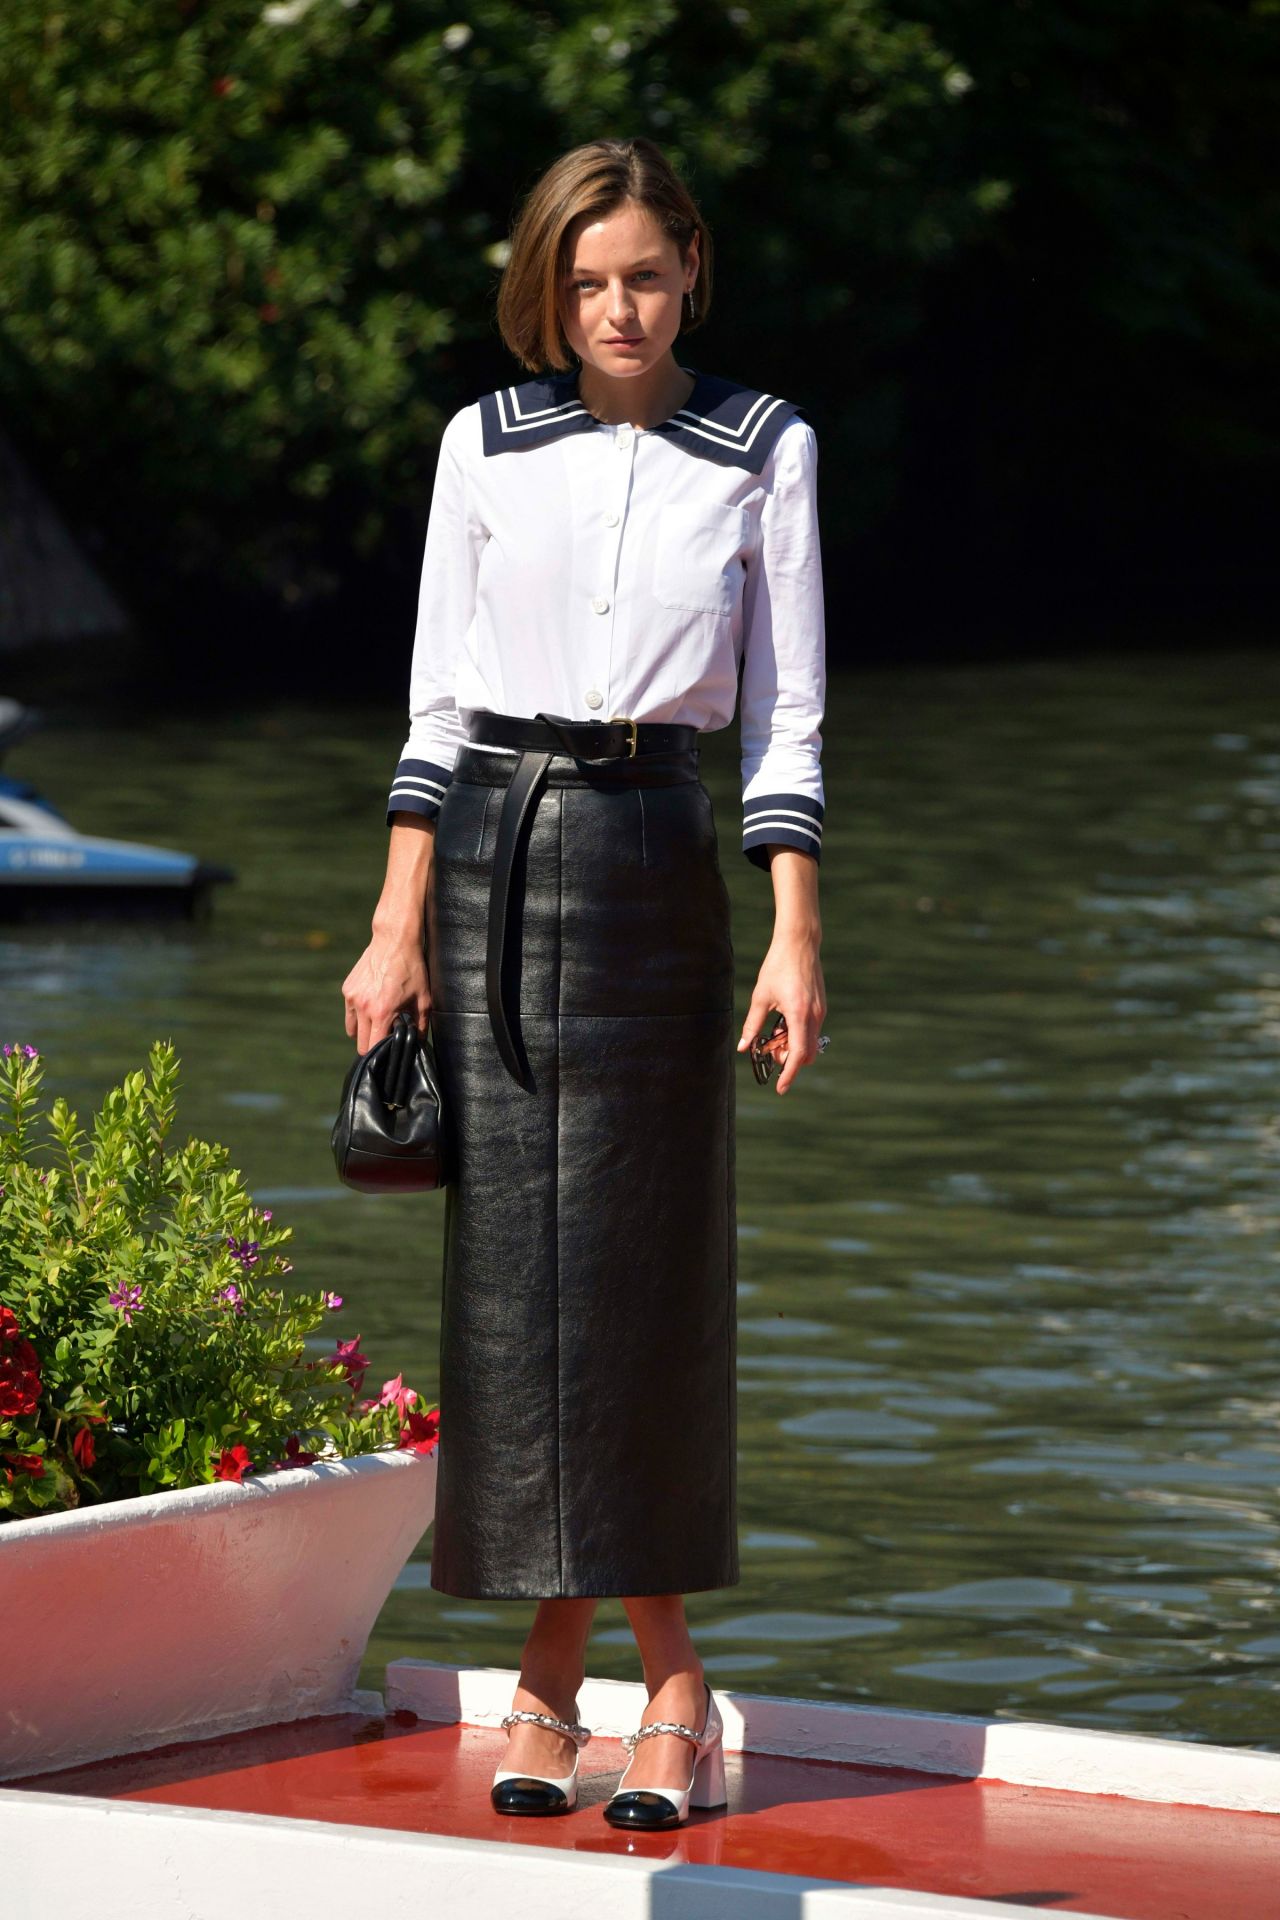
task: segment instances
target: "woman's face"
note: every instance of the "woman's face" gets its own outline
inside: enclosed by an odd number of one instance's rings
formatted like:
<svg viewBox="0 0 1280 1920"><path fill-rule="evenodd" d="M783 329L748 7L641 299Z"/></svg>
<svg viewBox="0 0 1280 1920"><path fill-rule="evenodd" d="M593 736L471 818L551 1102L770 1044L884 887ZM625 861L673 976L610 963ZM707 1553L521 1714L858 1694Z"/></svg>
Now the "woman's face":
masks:
<svg viewBox="0 0 1280 1920"><path fill-rule="evenodd" d="M562 286L561 316L567 340L582 362L612 376L636 375L648 370L667 353L680 330L682 303L697 277L698 245L696 234L685 260L674 240L664 232L648 209L630 199L606 216L583 215L569 229L567 255L570 267Z"/></svg>

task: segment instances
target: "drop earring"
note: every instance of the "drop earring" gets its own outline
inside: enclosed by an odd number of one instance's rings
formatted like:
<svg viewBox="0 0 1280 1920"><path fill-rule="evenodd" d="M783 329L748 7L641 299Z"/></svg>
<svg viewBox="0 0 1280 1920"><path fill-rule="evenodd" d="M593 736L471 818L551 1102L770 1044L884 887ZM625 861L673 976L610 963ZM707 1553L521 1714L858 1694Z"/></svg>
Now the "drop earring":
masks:
<svg viewBox="0 0 1280 1920"><path fill-rule="evenodd" d="M686 294L688 305L689 318L691 322L695 319L695 311L692 287L689 287Z"/></svg>

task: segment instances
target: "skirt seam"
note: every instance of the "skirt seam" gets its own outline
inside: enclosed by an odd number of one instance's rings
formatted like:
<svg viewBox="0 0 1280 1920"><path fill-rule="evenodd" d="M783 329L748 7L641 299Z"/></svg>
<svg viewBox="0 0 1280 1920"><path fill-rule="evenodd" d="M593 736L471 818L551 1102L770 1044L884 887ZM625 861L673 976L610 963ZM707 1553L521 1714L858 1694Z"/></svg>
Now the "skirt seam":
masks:
<svg viewBox="0 0 1280 1920"><path fill-rule="evenodd" d="M476 859L479 860L483 858L484 839L489 808L495 788L490 787L486 793L476 850Z"/></svg>

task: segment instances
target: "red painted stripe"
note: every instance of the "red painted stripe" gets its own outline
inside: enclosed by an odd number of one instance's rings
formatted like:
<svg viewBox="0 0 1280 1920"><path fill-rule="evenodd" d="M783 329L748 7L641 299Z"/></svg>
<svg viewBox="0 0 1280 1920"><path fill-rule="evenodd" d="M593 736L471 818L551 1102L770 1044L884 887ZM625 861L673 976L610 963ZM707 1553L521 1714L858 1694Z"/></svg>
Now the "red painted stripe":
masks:
<svg viewBox="0 0 1280 1920"><path fill-rule="evenodd" d="M685 1828L647 1839L615 1832L599 1815L626 1758L619 1742L596 1740L582 1754L579 1807L569 1816L538 1819L495 1815L487 1793L507 1740L499 1730L429 1724L396 1714L386 1721L347 1716L257 1731L11 1784L69 1793L280 1816L762 1870L1018 1903L1040 1912L1086 1911L1128 1920L1275 1920L1280 1907L1280 1816L1213 1810L762 1755L728 1755L729 1809L694 1814Z"/></svg>

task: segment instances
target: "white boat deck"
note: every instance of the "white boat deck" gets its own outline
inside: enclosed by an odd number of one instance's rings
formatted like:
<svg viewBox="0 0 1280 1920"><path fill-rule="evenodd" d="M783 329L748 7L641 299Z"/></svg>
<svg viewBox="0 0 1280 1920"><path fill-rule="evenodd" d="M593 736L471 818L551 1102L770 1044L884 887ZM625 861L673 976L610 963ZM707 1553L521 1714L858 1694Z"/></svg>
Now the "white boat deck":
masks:
<svg viewBox="0 0 1280 1920"><path fill-rule="evenodd" d="M729 1803L668 1834L635 1837L610 1828L599 1813L626 1758L617 1737L640 1719L641 1687L590 1679L578 1695L581 1715L598 1733L584 1752L579 1807L558 1819L522 1819L493 1813L487 1790L506 1743L499 1726L517 1679L511 1672L403 1660L388 1668L386 1697L362 1695L348 1712L163 1748L39 1777L0 1790L0 1856L5 1862L4 1920L44 1920L56 1911L90 1910L97 1920L240 1920L307 1914L309 1920L348 1920L353 1911L419 1905L438 1920L651 1920L974 1920L1060 1912L1097 1920L1276 1920L1280 1913L1280 1755L1034 1724L785 1700L715 1689L726 1726Z"/></svg>

